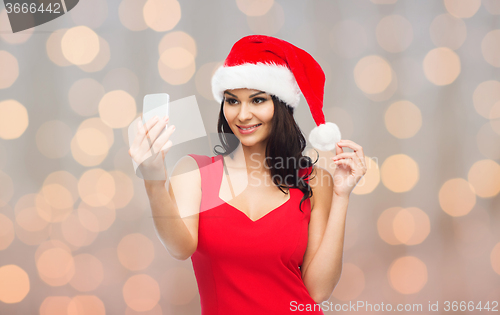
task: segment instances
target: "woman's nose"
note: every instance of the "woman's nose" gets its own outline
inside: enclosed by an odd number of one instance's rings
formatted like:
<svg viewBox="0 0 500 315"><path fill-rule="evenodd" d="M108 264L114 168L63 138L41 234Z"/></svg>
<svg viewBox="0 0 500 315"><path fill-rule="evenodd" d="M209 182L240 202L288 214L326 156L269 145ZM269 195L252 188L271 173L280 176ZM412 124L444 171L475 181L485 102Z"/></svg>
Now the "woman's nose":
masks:
<svg viewBox="0 0 500 315"><path fill-rule="evenodd" d="M252 117L252 114L250 109L247 103L243 101L242 106L240 106L240 110L238 115L240 120L243 121L247 120Z"/></svg>

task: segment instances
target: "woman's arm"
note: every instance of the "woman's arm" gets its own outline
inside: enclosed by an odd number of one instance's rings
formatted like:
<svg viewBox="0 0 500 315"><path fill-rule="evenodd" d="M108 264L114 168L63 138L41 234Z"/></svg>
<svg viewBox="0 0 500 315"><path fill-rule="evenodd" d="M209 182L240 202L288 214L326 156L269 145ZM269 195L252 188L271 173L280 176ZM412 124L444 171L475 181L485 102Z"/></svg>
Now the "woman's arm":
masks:
<svg viewBox="0 0 500 315"><path fill-rule="evenodd" d="M198 227L199 209L201 201L201 176L196 162L191 156L184 156L176 165L170 178L168 192L165 186L166 181L152 180L145 180L145 186L151 207L155 228L159 238L171 256L179 260L186 260L196 251L198 240Z"/></svg>
<svg viewBox="0 0 500 315"><path fill-rule="evenodd" d="M367 170L363 148L359 145L350 140L340 140L336 145L336 155L332 159L336 166L333 177L326 169L318 168L319 177L311 184L314 194L318 195L314 199L314 203L311 215L311 222L314 219L311 241L311 248L307 254L307 263L302 273L303 279L311 295L318 303L328 299L332 293L340 278L342 267L343 251L346 217L350 194L359 181L363 177ZM354 152L344 152L343 147L349 147ZM335 178L335 185L333 185L333 178Z"/></svg>
<svg viewBox="0 0 500 315"><path fill-rule="evenodd" d="M327 170L318 167L316 176L309 182L313 190L314 202L309 225L309 237L307 249L301 269L304 283L312 298L318 303L329 299L340 278L342 267L344 240L346 217L348 202L348 197L340 197L333 193L333 177Z"/></svg>

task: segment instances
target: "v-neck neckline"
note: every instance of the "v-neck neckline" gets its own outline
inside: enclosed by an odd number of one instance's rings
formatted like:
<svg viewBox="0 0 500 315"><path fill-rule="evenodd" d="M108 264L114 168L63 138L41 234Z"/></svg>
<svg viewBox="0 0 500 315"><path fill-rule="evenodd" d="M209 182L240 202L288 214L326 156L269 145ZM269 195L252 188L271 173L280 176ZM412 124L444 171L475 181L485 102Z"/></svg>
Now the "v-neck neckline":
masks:
<svg viewBox="0 0 500 315"><path fill-rule="evenodd" d="M219 186L218 187L217 194L217 198L222 202L227 205L231 208L240 213L245 217L247 218L247 220L253 223L256 223L262 220L267 217L272 213L282 208L290 202L292 198L292 193L293 189L289 187L288 192L289 196L287 200L283 203L277 207L271 210L261 217L255 220L253 220L244 212L220 198L220 190L222 185L222 181L224 174L224 156L222 155L218 155L221 157L219 162L222 164L222 172L219 172L220 176Z"/></svg>
<svg viewBox="0 0 500 315"><path fill-rule="evenodd" d="M267 217L272 213L282 208L291 201L292 197L292 193L293 189L289 189L289 198L283 203L277 207L271 210L261 217L255 220L253 220L244 212L232 205L222 199L218 196L217 195L218 199L231 208L240 213L245 217L252 223L256 223ZM219 190L220 192L220 188L219 186Z"/></svg>

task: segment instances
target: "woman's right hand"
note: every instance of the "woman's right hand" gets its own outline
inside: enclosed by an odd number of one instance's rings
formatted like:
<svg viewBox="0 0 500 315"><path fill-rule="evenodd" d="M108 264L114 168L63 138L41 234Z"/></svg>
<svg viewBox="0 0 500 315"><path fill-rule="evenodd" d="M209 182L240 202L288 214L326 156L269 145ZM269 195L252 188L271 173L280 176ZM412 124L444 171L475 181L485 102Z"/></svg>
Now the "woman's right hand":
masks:
<svg viewBox="0 0 500 315"><path fill-rule="evenodd" d="M138 131L130 149L129 154L134 161L138 164L144 180L167 180L167 172L164 163L164 159L166 154L172 146L172 141L169 139L175 129L174 125L169 126L166 131L159 135L165 127L168 121L168 115L163 118L153 117L143 125L140 119L138 121Z"/></svg>

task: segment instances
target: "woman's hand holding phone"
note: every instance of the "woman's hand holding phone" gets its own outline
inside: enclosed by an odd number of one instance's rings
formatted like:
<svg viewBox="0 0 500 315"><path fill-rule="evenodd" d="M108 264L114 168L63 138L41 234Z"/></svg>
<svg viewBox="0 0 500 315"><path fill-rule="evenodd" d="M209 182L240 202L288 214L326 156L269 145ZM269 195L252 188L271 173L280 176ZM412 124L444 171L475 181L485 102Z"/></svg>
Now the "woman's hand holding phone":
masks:
<svg viewBox="0 0 500 315"><path fill-rule="evenodd" d="M166 154L172 146L173 142L169 139L175 129L174 125L169 126L166 130L167 131L162 133L168 121L168 116L160 118L156 116L147 121L143 126L141 120L138 120L138 132L129 151L129 154L133 160L137 163L145 181L148 180L156 180L165 181L168 177L166 168L164 164L164 159Z"/></svg>

